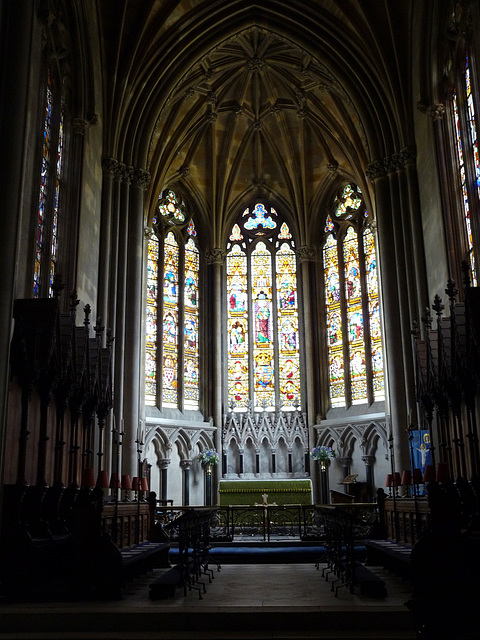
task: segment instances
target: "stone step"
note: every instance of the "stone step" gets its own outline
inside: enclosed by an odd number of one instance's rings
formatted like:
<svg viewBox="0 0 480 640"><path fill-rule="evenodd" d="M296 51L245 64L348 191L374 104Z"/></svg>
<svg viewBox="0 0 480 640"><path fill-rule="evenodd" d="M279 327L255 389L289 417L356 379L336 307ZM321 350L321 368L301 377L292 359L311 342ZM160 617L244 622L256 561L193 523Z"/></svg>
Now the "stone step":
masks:
<svg viewBox="0 0 480 640"><path fill-rule="evenodd" d="M412 621L408 612L382 610L370 607L363 611L321 611L321 607L282 611L277 608L271 611L260 608L256 611L247 608L242 611L219 611L215 606L196 612L151 607L147 609L122 611L118 609L108 611L104 606L97 611L77 605L71 607L67 603L63 608L53 607L33 608L20 612L0 613L1 640L38 640L63 638L64 640L99 639L103 638L129 640L143 639L170 640L181 639L194 640L225 638L229 640L259 640L276 638L309 640L313 638L328 639L354 638L361 639L409 640L416 637L412 629Z"/></svg>

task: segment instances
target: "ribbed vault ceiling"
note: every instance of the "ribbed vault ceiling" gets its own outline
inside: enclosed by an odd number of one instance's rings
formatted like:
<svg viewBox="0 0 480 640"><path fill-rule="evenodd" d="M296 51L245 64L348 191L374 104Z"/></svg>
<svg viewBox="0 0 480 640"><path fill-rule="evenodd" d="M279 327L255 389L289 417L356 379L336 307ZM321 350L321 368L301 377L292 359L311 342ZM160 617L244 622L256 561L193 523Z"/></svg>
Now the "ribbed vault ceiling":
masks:
<svg viewBox="0 0 480 640"><path fill-rule="evenodd" d="M116 1L100 2L105 39L105 65L113 81L110 94L105 97L111 117L111 128L105 137L113 155L127 164L135 164L139 156L152 177L147 200L151 216L160 191L174 185L192 198L195 208L211 231L211 243L221 247L232 220L239 210L259 197L267 198L287 215L298 234L299 243L307 243L312 230L318 227L337 182L354 179L369 198L365 169L378 151L371 148L373 138L378 147L398 147L393 136L403 136L379 113L402 114L405 97L395 90L401 75L409 70L406 52L410 3L392 3L388 0L335 2L331 0L248 2L241 0L188 0L124 0L122 14ZM389 105L381 94L383 84L398 103Z"/></svg>
<svg viewBox="0 0 480 640"><path fill-rule="evenodd" d="M151 147L150 166L154 167L159 185L178 176L198 192L203 201L210 203L212 210L233 214L248 195L255 197L260 193L273 197L289 209L307 212L327 172L335 170L339 166L363 165L366 156L359 157L358 150L364 151L365 144L358 118L348 97L331 73L316 60L290 42L264 30L253 27L228 40L197 62L175 87L160 115Z"/></svg>

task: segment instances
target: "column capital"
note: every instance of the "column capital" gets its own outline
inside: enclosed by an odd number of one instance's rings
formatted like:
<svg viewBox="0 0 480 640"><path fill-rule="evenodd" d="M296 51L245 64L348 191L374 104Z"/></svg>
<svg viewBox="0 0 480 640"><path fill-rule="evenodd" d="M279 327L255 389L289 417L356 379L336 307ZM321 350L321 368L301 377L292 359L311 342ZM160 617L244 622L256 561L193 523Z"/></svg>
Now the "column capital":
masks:
<svg viewBox="0 0 480 640"><path fill-rule="evenodd" d="M102 168L104 176L114 179L117 175L119 162L115 159L110 157L102 158Z"/></svg>
<svg viewBox="0 0 480 640"><path fill-rule="evenodd" d="M400 150L399 155L401 159L403 166L414 165L416 161L416 150L414 146L408 146Z"/></svg>
<svg viewBox="0 0 480 640"><path fill-rule="evenodd" d="M131 180L133 186L138 187L142 189L146 189L150 183L151 177L150 173L143 169L137 169L133 168L133 174Z"/></svg>
<svg viewBox="0 0 480 640"><path fill-rule="evenodd" d="M167 458L162 458L158 460L158 465L160 469L167 469L171 462L171 459Z"/></svg>
<svg viewBox="0 0 480 640"><path fill-rule="evenodd" d="M387 174L394 173L403 168L403 163L400 153L395 153L390 156L384 157L383 163L384 167Z"/></svg>
<svg viewBox="0 0 480 640"><path fill-rule="evenodd" d="M190 176L191 171L189 166L185 165L181 165L183 166L179 169L179 173L181 177L185 180L186 179Z"/></svg>
<svg viewBox="0 0 480 640"><path fill-rule="evenodd" d="M341 465L345 467L349 467L352 463L352 458L350 457L340 457L338 459Z"/></svg>
<svg viewBox="0 0 480 640"><path fill-rule="evenodd" d="M184 471L189 470L190 470L193 464L193 460L189 459L185 459L180 461L180 465L181 467Z"/></svg>
<svg viewBox="0 0 480 640"><path fill-rule="evenodd" d="M385 169L383 161L374 161L368 165L366 172L366 176L373 182L381 178L386 177L387 173Z"/></svg>
<svg viewBox="0 0 480 640"><path fill-rule="evenodd" d="M73 130L76 135L84 135L87 129L91 126L95 126L98 122L98 114L93 114L86 118L76 117L72 119L72 126Z"/></svg>
<svg viewBox="0 0 480 640"><path fill-rule="evenodd" d="M300 263L307 262L313 262L316 257L316 249L308 245L304 245L296 249L295 253Z"/></svg>
<svg viewBox="0 0 480 640"><path fill-rule="evenodd" d="M121 169L119 166L120 176L120 178L124 183L129 185L131 184L133 179L134 169L132 166L129 166L123 165Z"/></svg>
<svg viewBox="0 0 480 640"><path fill-rule="evenodd" d="M214 248L213 250L205 252L205 257L207 264L212 265L217 264L224 265L226 258L226 251L222 249L218 248Z"/></svg>
<svg viewBox="0 0 480 640"><path fill-rule="evenodd" d="M366 455L361 458L365 465L373 466L373 465L375 462L375 456L371 455Z"/></svg>
<svg viewBox="0 0 480 640"><path fill-rule="evenodd" d="M430 118L432 122L435 122L443 119L446 111L445 105L440 102L429 105L427 101L419 101L417 104L417 109L422 113L426 115Z"/></svg>

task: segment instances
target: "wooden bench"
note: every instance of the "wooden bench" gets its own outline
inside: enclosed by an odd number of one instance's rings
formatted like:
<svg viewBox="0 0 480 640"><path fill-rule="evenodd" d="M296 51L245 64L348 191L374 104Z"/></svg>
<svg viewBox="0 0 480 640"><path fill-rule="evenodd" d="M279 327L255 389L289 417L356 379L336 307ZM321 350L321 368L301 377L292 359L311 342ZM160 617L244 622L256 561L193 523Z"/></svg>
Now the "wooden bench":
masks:
<svg viewBox="0 0 480 640"><path fill-rule="evenodd" d="M170 567L169 558L170 543L144 542L129 548L121 549L123 579L126 581L130 580L139 575L146 573L156 567Z"/></svg>
<svg viewBox="0 0 480 640"><path fill-rule="evenodd" d="M395 574L406 578L410 578L411 572L410 562L412 549L410 545L395 542L389 539L379 540L365 539L366 555L366 565L373 566L381 566Z"/></svg>
<svg viewBox="0 0 480 640"><path fill-rule="evenodd" d="M359 564L354 569L354 579L353 577L354 584L359 586L361 594L369 597L384 598L387 596L387 592L385 582L371 571L363 565Z"/></svg>
<svg viewBox="0 0 480 640"><path fill-rule="evenodd" d="M174 566L161 575L148 586L150 590L149 595L150 599L155 600L170 598L175 597L176 589L183 586L184 582L183 572L181 566Z"/></svg>

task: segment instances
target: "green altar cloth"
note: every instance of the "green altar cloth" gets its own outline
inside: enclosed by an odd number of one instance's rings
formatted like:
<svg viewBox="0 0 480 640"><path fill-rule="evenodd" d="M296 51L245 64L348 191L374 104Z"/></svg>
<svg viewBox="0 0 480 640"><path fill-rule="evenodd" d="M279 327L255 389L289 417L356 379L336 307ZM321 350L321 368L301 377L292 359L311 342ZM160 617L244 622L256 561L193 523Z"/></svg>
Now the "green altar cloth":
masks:
<svg viewBox="0 0 480 640"><path fill-rule="evenodd" d="M312 488L312 484L310 479L287 479L283 480L221 480L219 483L219 496L220 506L235 505L248 505L263 504L262 494L268 494L268 504L276 503L282 506L288 504L298 504L309 505L313 503Z"/></svg>

